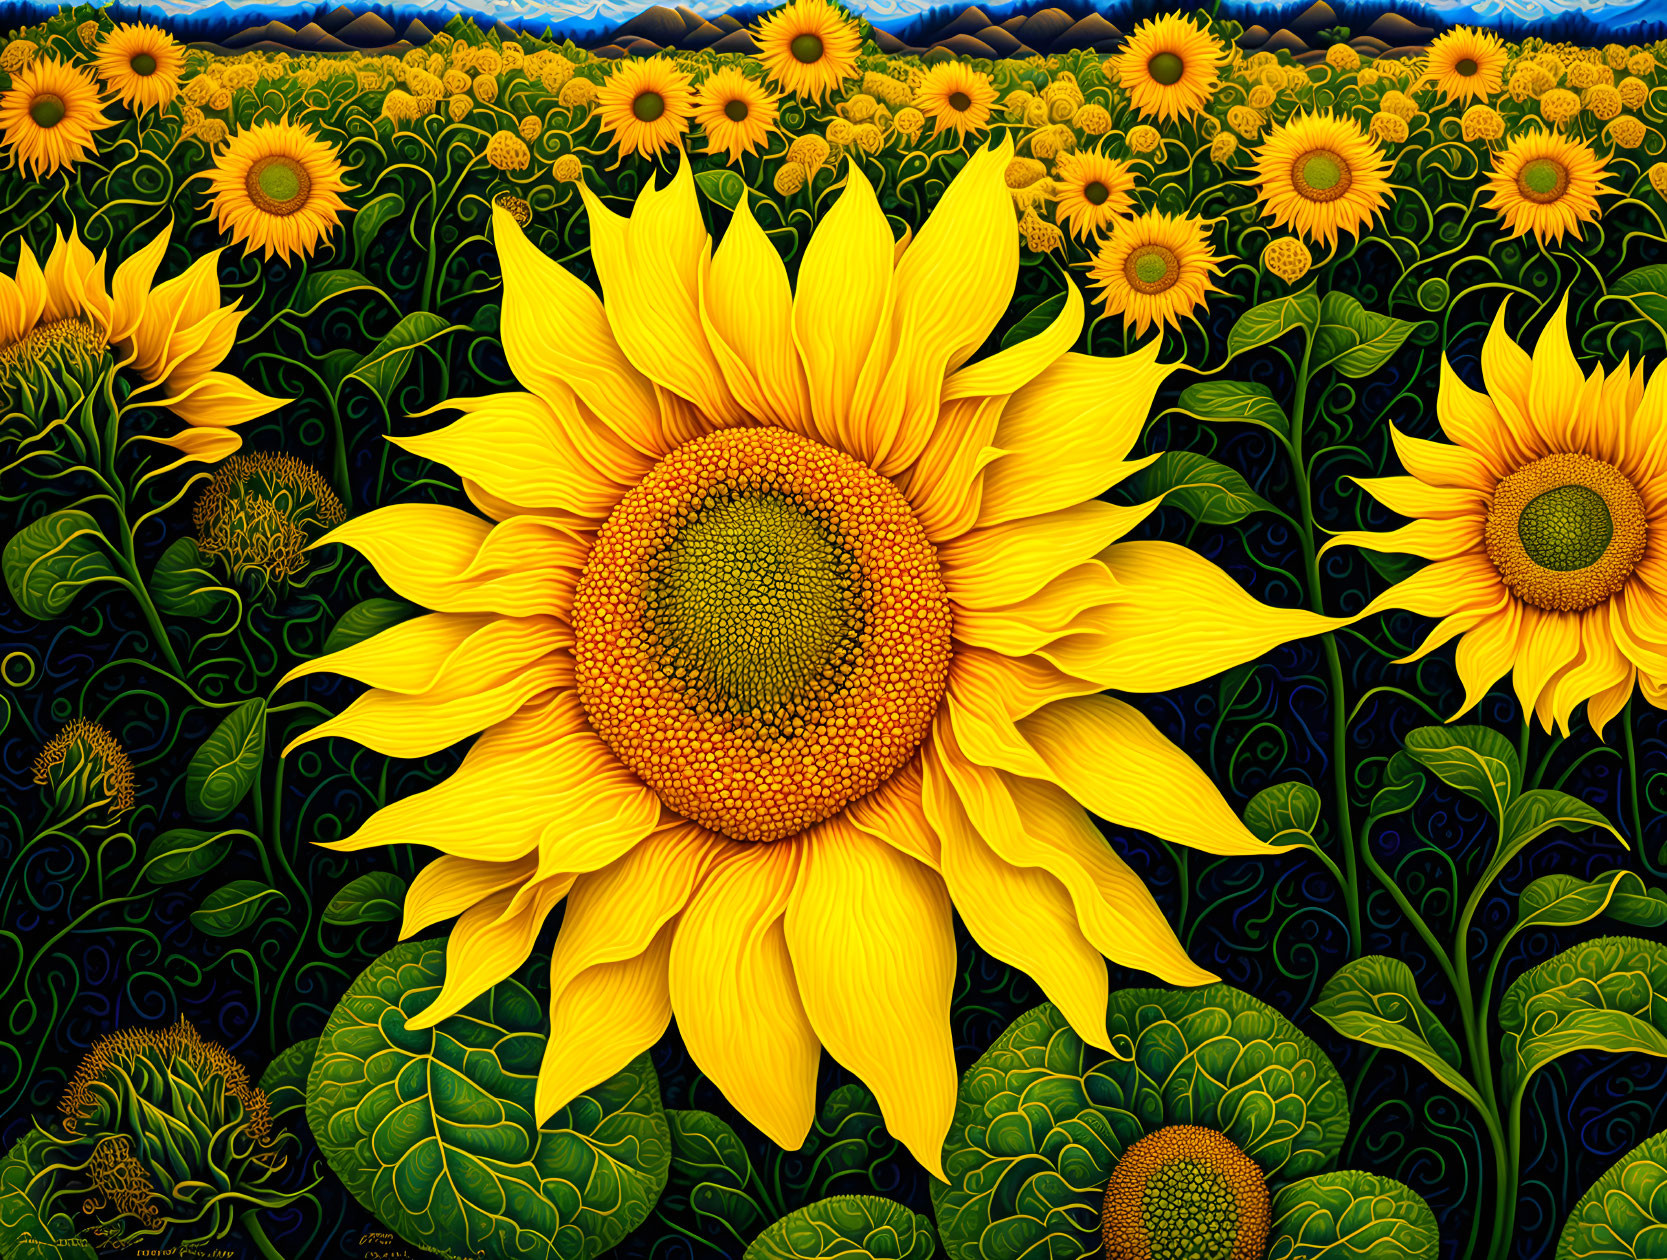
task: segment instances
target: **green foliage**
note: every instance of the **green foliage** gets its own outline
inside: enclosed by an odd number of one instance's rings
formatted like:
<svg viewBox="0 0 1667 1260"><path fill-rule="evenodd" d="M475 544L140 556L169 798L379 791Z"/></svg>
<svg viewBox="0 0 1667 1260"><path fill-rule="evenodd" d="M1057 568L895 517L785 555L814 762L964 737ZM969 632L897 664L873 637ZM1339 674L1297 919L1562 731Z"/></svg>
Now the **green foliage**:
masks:
<svg viewBox="0 0 1667 1260"><path fill-rule="evenodd" d="M718 1221L743 1243L763 1218L763 1208L748 1190L754 1174L747 1151L726 1121L708 1112L695 1110L666 1112L673 1146L669 1183L688 1195L689 1206L696 1216Z"/></svg>
<svg viewBox="0 0 1667 1260"><path fill-rule="evenodd" d="M158 834L147 846L142 870L146 878L156 884L165 884L198 877L217 866L232 851L233 833L184 828L176 828Z"/></svg>
<svg viewBox="0 0 1667 1260"><path fill-rule="evenodd" d="M97 1253L79 1234L73 1216L79 1191L64 1185L64 1179L48 1169L56 1161L57 1151L46 1134L33 1130L18 1140L0 1162L0 1254L8 1260L95 1260Z"/></svg>
<svg viewBox="0 0 1667 1260"><path fill-rule="evenodd" d="M243 702L226 715L189 762L186 780L186 803L193 815L207 821L218 821L238 806L256 783L264 755L266 706L261 698L253 698Z"/></svg>
<svg viewBox="0 0 1667 1260"><path fill-rule="evenodd" d="M529 991L515 981L503 981L433 1029L408 1030L404 1021L427 1007L439 993L445 970L444 942L407 942L381 956L350 986L322 1032L308 1085L307 1120L331 1167L365 1208L414 1246L496 1258L594 1257L615 1244L645 1219L666 1182L673 1146L654 1071L646 1055L568 1105L541 1128L533 1120L534 1093L545 1044L545 1011Z"/></svg>
<svg viewBox="0 0 1667 1260"><path fill-rule="evenodd" d="M1289 436L1290 422L1284 410L1266 385L1252 382L1228 381L1209 381L1191 385L1182 393L1174 410L1208 423L1224 423L1241 422L1258 425L1285 438Z"/></svg>
<svg viewBox="0 0 1667 1260"><path fill-rule="evenodd" d="M1252 491L1242 474L1209 458L1190 451L1167 451L1127 483L1132 494L1144 500L1163 496L1165 503L1179 508L1196 521L1212 525L1234 524L1253 512L1271 510L1271 505Z"/></svg>
<svg viewBox="0 0 1667 1260"><path fill-rule="evenodd" d="M1516 750L1502 734L1489 728L1478 726L1428 726L1410 731L1403 743L1408 756L1448 784L1482 803L1496 819L1502 819L1522 786L1522 770Z"/></svg>
<svg viewBox="0 0 1667 1260"><path fill-rule="evenodd" d="M1287 1185L1274 1196L1267 1260L1436 1260L1439 1253L1439 1231L1433 1214L1423 1198L1400 1182L1358 1171L1327 1172Z"/></svg>
<svg viewBox="0 0 1667 1260"><path fill-rule="evenodd" d="M1413 332L1416 324L1366 310L1357 299L1345 293L1334 291L1326 294L1321 304L1319 323L1315 331L1310 366L1316 372L1326 367L1333 367L1343 376L1357 378L1368 376L1383 367Z"/></svg>
<svg viewBox="0 0 1667 1260"><path fill-rule="evenodd" d="M1430 1071L1443 1084L1479 1106L1483 1105L1477 1092L1461 1074L1460 1047L1421 998L1411 969L1401 960L1379 955L1371 955L1345 963L1325 986L1312 1010L1343 1036L1409 1056Z"/></svg>
<svg viewBox="0 0 1667 1260"><path fill-rule="evenodd" d="M1663 1255L1663 1241L1667 1239L1667 1132L1657 1133L1626 1153L1592 1185L1575 1206L1563 1228L1556 1250L1556 1260L1591 1260L1596 1257L1624 1257L1642 1259Z"/></svg>
<svg viewBox="0 0 1667 1260"><path fill-rule="evenodd" d="M830 1198L805 1206L769 1226L746 1251L743 1260L930 1260L936 1250L930 1221L899 1204L878 1197L850 1195Z"/></svg>
<svg viewBox="0 0 1667 1260"><path fill-rule="evenodd" d="M387 598L370 598L356 604L341 615L325 640L322 654L329 654L341 651L417 614L418 610L404 601Z"/></svg>
<svg viewBox="0 0 1667 1260"><path fill-rule="evenodd" d="M1227 349L1229 358L1274 341L1289 332L1301 328L1311 333L1321 319L1321 302L1313 282L1296 292L1265 302L1246 311L1235 323L1228 336Z"/></svg>
<svg viewBox="0 0 1667 1260"><path fill-rule="evenodd" d="M1244 816L1245 825L1256 838L1270 844L1316 844L1315 834L1321 819L1322 802L1318 792L1307 783L1293 782L1274 785L1262 790L1246 805Z"/></svg>
<svg viewBox="0 0 1667 1260"><path fill-rule="evenodd" d="M68 508L35 521L11 537L0 554L0 567L13 600L25 614L40 621L61 616L82 590L121 580L110 563L97 521L85 511Z"/></svg>
<svg viewBox="0 0 1667 1260"><path fill-rule="evenodd" d="M154 569L149 589L160 611L171 615L204 619L212 617L235 596L210 569L195 538L182 536L166 550Z"/></svg>
<svg viewBox="0 0 1667 1260"><path fill-rule="evenodd" d="M323 912L323 920L328 923L343 926L398 920L401 916L406 888L404 881L390 871L372 871L355 879L334 895Z"/></svg>
<svg viewBox="0 0 1667 1260"><path fill-rule="evenodd" d="M258 1087L267 1095L270 1115L274 1124L295 1113L297 1124L303 1123L306 1100L306 1086L318 1045L318 1038L311 1038L288 1047L272 1060L258 1082Z"/></svg>
<svg viewBox="0 0 1667 1260"><path fill-rule="evenodd" d="M200 931L213 937L232 937L245 932L256 919L274 905L287 900L282 893L257 881L245 879L233 881L209 893L191 917L192 924Z"/></svg>

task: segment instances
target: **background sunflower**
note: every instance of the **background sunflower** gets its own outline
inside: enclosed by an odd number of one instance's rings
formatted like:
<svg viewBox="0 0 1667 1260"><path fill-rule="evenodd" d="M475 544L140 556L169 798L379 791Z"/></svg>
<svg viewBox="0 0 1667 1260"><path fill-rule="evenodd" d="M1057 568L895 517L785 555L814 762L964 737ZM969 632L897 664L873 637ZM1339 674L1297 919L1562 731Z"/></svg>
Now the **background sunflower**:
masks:
<svg viewBox="0 0 1667 1260"><path fill-rule="evenodd" d="M98 45L96 63L99 76L122 104L138 111L166 106L178 92L184 63L183 51L171 35L157 27L140 23L124 24L115 27Z"/></svg>
<svg viewBox="0 0 1667 1260"><path fill-rule="evenodd" d="M240 129L219 154L207 177L213 210L222 231L231 233L233 243L244 243L246 253L259 251L266 257L310 256L319 243L339 225L339 214L348 208L339 194L349 189L336 148L306 127L283 120Z"/></svg>
<svg viewBox="0 0 1667 1260"><path fill-rule="evenodd" d="M95 81L72 64L51 57L34 60L12 73L10 86L0 96L0 133L13 160L36 177L45 177L87 158L97 150L94 132L110 127L113 122L101 112L102 103Z"/></svg>

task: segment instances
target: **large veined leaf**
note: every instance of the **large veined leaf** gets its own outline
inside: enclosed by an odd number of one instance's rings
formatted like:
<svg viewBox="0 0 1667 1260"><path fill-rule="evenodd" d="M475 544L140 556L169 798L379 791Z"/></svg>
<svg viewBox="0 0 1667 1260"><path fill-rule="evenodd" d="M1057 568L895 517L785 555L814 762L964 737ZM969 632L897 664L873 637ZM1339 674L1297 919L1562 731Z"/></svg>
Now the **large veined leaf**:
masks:
<svg viewBox="0 0 1667 1260"><path fill-rule="evenodd" d="M1066 295L1062 292L1043 298L1025 312L1002 337L1001 345L1003 349L1019 344L1042 333L1058 318L1064 307Z"/></svg>
<svg viewBox="0 0 1667 1260"><path fill-rule="evenodd" d="M364 1207L413 1246L497 1260L588 1260L618 1243L646 1218L667 1180L672 1138L660 1101L658 1081L647 1055L637 1057L619 1074L571 1102L541 1128L534 1123L533 1105L547 1022L544 1004L517 981L503 981L433 1029L407 1030L405 1022L437 998L445 972L445 941L405 942L377 959L348 989L322 1032L308 1085L308 1124L333 1170Z"/></svg>
<svg viewBox="0 0 1667 1260"><path fill-rule="evenodd" d="M330 631L323 646L323 654L329 654L343 650L411 617L418 612L416 607L402 600L386 598L371 598L360 602L344 612Z"/></svg>
<svg viewBox="0 0 1667 1260"><path fill-rule="evenodd" d="M1271 505L1255 493L1237 470L1191 451L1166 451L1133 478L1130 484L1132 493L1145 500L1162 495L1167 505L1178 507L1193 519L1205 524L1222 525L1235 523L1254 512L1271 509Z"/></svg>
<svg viewBox="0 0 1667 1260"><path fill-rule="evenodd" d="M327 301L350 292L368 290L380 293L375 283L355 269L340 269L312 273L297 287L291 299L290 309L303 318L312 314ZM359 210L358 221L362 222L370 207Z"/></svg>
<svg viewBox="0 0 1667 1260"><path fill-rule="evenodd" d="M277 1121L289 1114L304 1111L306 1104L306 1087L318 1043L317 1037L293 1044L281 1052L272 1060L258 1081L258 1087L267 1095L271 1120Z"/></svg>
<svg viewBox="0 0 1667 1260"><path fill-rule="evenodd" d="M196 539L184 536L166 550L153 571L150 587L151 594L160 610L171 615L204 619L212 617L233 595L218 576L209 570Z"/></svg>
<svg viewBox="0 0 1667 1260"><path fill-rule="evenodd" d="M266 911L279 903L287 904L287 899L277 890L253 880L235 880L211 892L191 915L191 921L198 930L215 937L231 937L243 933Z"/></svg>
<svg viewBox="0 0 1667 1260"><path fill-rule="evenodd" d="M406 885L400 877L388 871L373 871L359 877L337 892L324 909L322 917L325 922L341 926L397 920L402 916Z"/></svg>
<svg viewBox="0 0 1667 1260"><path fill-rule="evenodd" d="M1653 1258L1667 1254L1667 1132L1656 1133L1621 1157L1578 1201L1563 1228L1556 1251L1556 1260L1588 1260L1595 1257Z"/></svg>
<svg viewBox="0 0 1667 1260"><path fill-rule="evenodd" d="M702 1110L673 1110L666 1113L672 1141L672 1155L667 1196L684 1195L696 1216L716 1221L744 1243L765 1216L749 1185L753 1177L751 1161L742 1143L726 1120Z"/></svg>
<svg viewBox="0 0 1667 1260"><path fill-rule="evenodd" d="M1553 829L1578 831L1604 829L1624 845L1624 840L1610 822L1597 810L1569 794L1549 789L1534 789L1521 794L1506 811L1501 828L1503 841L1482 877L1487 881L1533 840Z"/></svg>
<svg viewBox="0 0 1667 1260"><path fill-rule="evenodd" d="M1357 299L1341 291L1332 291L1322 300L1310 363L1313 372L1329 366L1348 378L1362 378L1380 369L1419 325L1365 309Z"/></svg>
<svg viewBox="0 0 1667 1260"><path fill-rule="evenodd" d="M45 1168L60 1158L59 1152L48 1145L48 1139L37 1131L29 1131L0 1160L0 1254L8 1260L96 1260L97 1252L78 1234L73 1217L86 1193L59 1186L58 1179Z"/></svg>
<svg viewBox="0 0 1667 1260"><path fill-rule="evenodd" d="M1424 774L1418 762L1402 750L1392 755L1386 765L1380 787L1373 797L1370 808L1370 819L1374 822L1379 819L1411 808L1421 796L1425 786Z"/></svg>
<svg viewBox="0 0 1667 1260"><path fill-rule="evenodd" d="M936 1250L930 1221L902 1205L876 1196L850 1195L824 1199L799 1209L771 1225L747 1249L742 1260L931 1260Z"/></svg>
<svg viewBox="0 0 1667 1260"><path fill-rule="evenodd" d="M1245 827L1257 838L1267 843L1279 845L1300 844L1316 844L1315 831L1319 824L1322 808L1321 797L1312 786L1299 782L1272 785L1261 791L1247 804L1244 814Z"/></svg>
<svg viewBox="0 0 1667 1260"><path fill-rule="evenodd" d="M931 1188L940 1235L951 1260L1005 1260L1016 1255L1044 1260L1074 1260L1097 1249L1102 1199L1111 1171L1124 1150L1149 1132L1174 1123L1220 1129L1261 1167L1275 1186L1321 1171L1336 1157L1348 1128L1346 1089L1326 1054L1281 1015L1238 990L1220 984L1192 990L1125 990L1111 995L1106 1026L1121 1059L1084 1045L1050 1003L1018 1018L964 1075L944 1152L947 1181Z"/></svg>
<svg viewBox="0 0 1667 1260"><path fill-rule="evenodd" d="M1342 1170L1320 1174L1285 1186L1274 1197L1267 1260L1435 1260L1439 1253L1439 1231L1432 1211L1422 1197L1398 1181L1358 1171Z"/></svg>
<svg viewBox="0 0 1667 1260"><path fill-rule="evenodd" d="M1522 772L1517 752L1508 739L1490 728L1479 726L1427 726L1410 731L1404 742L1405 753L1450 785L1483 803L1496 819L1502 820L1521 787Z"/></svg>
<svg viewBox="0 0 1667 1260"><path fill-rule="evenodd" d="M142 874L153 883L162 884L195 878L214 868L230 853L235 833L179 828L160 833L147 845Z"/></svg>
<svg viewBox="0 0 1667 1260"><path fill-rule="evenodd" d="M192 814L204 820L216 821L226 816L242 801L256 781L264 753L265 725L265 701L253 697L232 710L213 731L188 764L186 780L186 803Z"/></svg>
<svg viewBox="0 0 1667 1260"><path fill-rule="evenodd" d="M698 172L695 176L696 184L709 199L729 210L735 210L746 191L746 184L738 173L728 168Z"/></svg>
<svg viewBox="0 0 1667 1260"><path fill-rule="evenodd" d="M404 198L397 191L388 191L367 202L356 211L353 222L353 232L356 258L364 260L375 237L382 227L399 217L405 210Z"/></svg>
<svg viewBox="0 0 1667 1260"><path fill-rule="evenodd" d="M1258 425L1285 437L1289 434L1289 421L1283 409L1265 384L1239 381L1209 381L1194 384L1183 391L1173 410L1208 423L1244 422Z"/></svg>
<svg viewBox="0 0 1667 1260"><path fill-rule="evenodd" d="M85 587L120 581L105 551L97 521L85 511L65 509L35 521L14 535L0 554L0 567L13 600L28 617L46 621L62 614Z"/></svg>
<svg viewBox="0 0 1667 1260"><path fill-rule="evenodd" d="M1345 1037L1406 1055L1418 1062L1448 1087L1481 1109L1484 1102L1460 1072L1461 1060L1458 1044L1421 998L1412 971L1403 961L1383 955L1370 955L1345 963L1325 985L1312 1010Z"/></svg>
<svg viewBox="0 0 1667 1260"><path fill-rule="evenodd" d="M1320 320L1321 303L1312 282L1302 290L1261 304L1250 309L1237 320L1228 336L1227 349L1229 358L1274 340L1296 328L1314 329Z"/></svg>
<svg viewBox="0 0 1667 1260"><path fill-rule="evenodd" d="M1667 944L1630 937L1606 937L1578 944L1526 972L1509 986L1499 1006L1505 1089L1520 1097L1534 1071L1563 1054L1588 1049L1618 1053L1636 1051L1667 1058Z"/></svg>
<svg viewBox="0 0 1667 1260"><path fill-rule="evenodd" d="M1532 927L1571 926L1586 922L1604 912L1622 879L1629 879L1642 888L1642 881L1630 871L1610 871L1590 881L1583 881L1572 875L1556 873L1536 879L1523 891L1518 903L1517 931Z"/></svg>
<svg viewBox="0 0 1667 1260"><path fill-rule="evenodd" d="M418 311L405 316L360 362L349 375L364 382L386 402L390 401L407 370L415 350L456 329L435 313Z"/></svg>

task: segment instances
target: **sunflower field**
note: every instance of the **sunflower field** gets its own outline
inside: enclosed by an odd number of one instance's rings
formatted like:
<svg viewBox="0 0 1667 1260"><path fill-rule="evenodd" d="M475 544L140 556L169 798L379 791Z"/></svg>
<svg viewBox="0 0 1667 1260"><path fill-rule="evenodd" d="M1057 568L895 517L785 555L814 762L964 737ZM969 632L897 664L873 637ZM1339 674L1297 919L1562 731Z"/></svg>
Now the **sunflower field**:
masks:
<svg viewBox="0 0 1667 1260"><path fill-rule="evenodd" d="M792 0L745 27L754 51L613 56L464 19L386 54L226 49L83 5L0 42L0 869L0 1257L936 1259L1505 1260L1660 1255L1667 1220L1667 532L1667 88L1667 41L1581 46L1454 26L1411 54L1244 52L1240 22L1204 12L1141 16L1115 49L1006 60L883 53L868 22L825 0Z"/></svg>

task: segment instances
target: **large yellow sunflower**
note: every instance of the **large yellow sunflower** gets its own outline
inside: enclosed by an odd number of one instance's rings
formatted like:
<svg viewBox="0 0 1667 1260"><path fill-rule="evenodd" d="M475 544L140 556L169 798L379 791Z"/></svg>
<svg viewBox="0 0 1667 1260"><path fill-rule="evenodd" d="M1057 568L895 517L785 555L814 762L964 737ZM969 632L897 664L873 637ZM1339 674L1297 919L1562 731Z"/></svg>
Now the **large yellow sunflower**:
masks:
<svg viewBox="0 0 1667 1260"><path fill-rule="evenodd" d="M622 158L637 152L652 156L679 146L695 110L696 98L690 78L666 58L655 57L622 59L596 92L601 126L612 134Z"/></svg>
<svg viewBox="0 0 1667 1260"><path fill-rule="evenodd" d="M0 276L0 386L36 367L50 372L65 354L90 356L114 353L117 369L132 369L142 380L133 395L170 410L188 424L185 430L170 436L145 438L180 452L171 467L188 462L215 462L238 449L241 440L232 427L276 409L283 402L254 390L237 377L216 369L231 349L244 314L234 305L221 306L217 272L220 250L203 255L177 277L155 285L155 275L168 249L170 228L166 228L117 267L107 290L105 257L95 258L73 231L66 241L60 234L43 268L24 242L14 277Z"/></svg>
<svg viewBox="0 0 1667 1260"><path fill-rule="evenodd" d="M707 153L727 153L727 164L738 162L743 155L754 152L767 141L769 133L776 131L777 107L769 92L759 83L735 67L725 67L712 73L700 84L693 112L694 120L702 126L707 139Z"/></svg>
<svg viewBox="0 0 1667 1260"><path fill-rule="evenodd" d="M988 128L991 109L997 99L997 92L991 78L960 61L945 61L927 68L915 90L913 104L929 120L934 120L934 136L952 128L960 139Z"/></svg>
<svg viewBox="0 0 1667 1260"><path fill-rule="evenodd" d="M1096 149L1063 152L1057 158L1054 188L1058 199L1055 208L1056 220L1080 239L1098 234L1130 215L1134 208L1133 193L1136 178L1129 162L1111 157Z"/></svg>
<svg viewBox="0 0 1667 1260"><path fill-rule="evenodd" d="M843 12L827 0L794 0L784 8L763 18L754 34L760 58L770 78L791 94L820 101L839 89L844 80L857 74L856 59L862 45L856 24Z"/></svg>
<svg viewBox="0 0 1667 1260"><path fill-rule="evenodd" d="M336 147L318 137L311 129L284 119L276 123L266 122L239 129L216 158L214 168L206 174L219 227L232 235L233 243L245 242L245 254L261 250L265 258L310 257L315 247L340 224L339 214L348 208L339 195L348 188Z"/></svg>
<svg viewBox="0 0 1667 1260"><path fill-rule="evenodd" d="M1375 499L1413 522L1391 532L1348 531L1327 543L1421 556L1434 562L1379 596L1363 615L1390 607L1441 619L1409 661L1459 637L1455 663L1466 693L1460 713L1474 706L1507 671L1524 711L1566 731L1572 710L1587 700L1590 723L1598 733L1627 701L1637 680L1651 703L1667 708L1667 547L1667 448L1667 372L1619 367L1582 374L1567 339L1566 294L1529 356L1506 332L1502 304L1482 349L1483 392L1472 391L1443 359L1437 405L1438 419L1452 446L1391 433L1401 461L1411 475L1358 480Z"/></svg>
<svg viewBox="0 0 1667 1260"><path fill-rule="evenodd" d="M61 168L71 166L97 150L93 132L114 125L103 113L96 81L79 69L56 58L36 58L11 74L11 85L0 97L0 132L15 161L38 178L49 175Z"/></svg>
<svg viewBox="0 0 1667 1260"><path fill-rule="evenodd" d="M1303 112L1276 126L1255 154L1257 201L1265 203L1261 215L1273 218L1276 228L1288 225L1305 238L1330 246L1335 244L1339 230L1358 235L1390 200L1393 192L1385 177L1394 165L1351 119L1327 112Z"/></svg>
<svg viewBox="0 0 1667 1260"><path fill-rule="evenodd" d="M1566 233L1580 240L1580 224L1598 221L1601 212L1596 197L1616 192L1603 181L1607 173L1606 163L1588 144L1547 131L1527 130L1514 135L1494 158L1494 167L1485 184L1491 197L1487 207L1496 211L1512 238L1532 232L1539 244L1560 242Z"/></svg>
<svg viewBox="0 0 1667 1260"><path fill-rule="evenodd" d="M96 61L99 76L123 104L137 112L166 106L177 94L184 65L183 51L172 36L159 28L143 24L122 24L114 28L99 44Z"/></svg>
<svg viewBox="0 0 1667 1260"><path fill-rule="evenodd" d="M1424 81L1433 81L1443 94L1446 103L1486 101L1501 91L1508 54L1500 37L1494 33L1467 27L1459 27L1442 34L1430 45Z"/></svg>
<svg viewBox="0 0 1667 1260"><path fill-rule="evenodd" d="M1144 117L1168 120L1193 116L1204 108L1219 85L1218 67L1226 60L1226 53L1214 37L1179 14L1167 14L1141 22L1131 34L1114 62L1122 86L1135 110Z"/></svg>
<svg viewBox="0 0 1667 1260"><path fill-rule="evenodd" d="M1122 315L1125 327L1133 327L1139 336L1151 325L1179 327L1181 317L1205 304L1208 292L1219 291L1211 276L1221 273L1204 223L1198 219L1155 211L1117 222L1097 255L1090 273L1108 313Z"/></svg>
<svg viewBox="0 0 1667 1260"><path fill-rule="evenodd" d="M435 611L290 673L343 672L374 689L304 737L347 736L389 756L420 757L484 731L452 778L377 813L341 850L407 842L441 849L406 896L405 935L455 915L443 992L415 1023L443 1020L523 962L551 908L568 901L552 957L552 1024L534 1107L541 1120L660 1038L674 1013L693 1058L745 1115L782 1146L799 1147L812 1121L818 1058L823 1046L874 1089L890 1130L935 1174L957 1087L948 1010L956 972L952 906L991 953L1032 973L1086 1041L1105 1047L1106 954L1178 984L1205 982L1136 875L1106 842L1086 812L1216 853L1265 854L1205 776L1135 709L1102 689L1149 691L1203 678L1332 621L1262 606L1208 561L1173 543L1117 541L1154 510L1097 498L1148 460L1125 461L1168 366L1149 348L1123 359L1074 355L1085 307L1074 286L1051 328L972 363L1011 301L1019 266L1003 147L975 152L903 251L859 166L806 245L796 285L743 199L713 253L688 163L620 218L582 187L604 301L495 212L505 355L524 391L450 401L462 419L400 445L455 469L482 516L440 505L393 505L347 523L326 539L359 549L397 592Z"/></svg>

